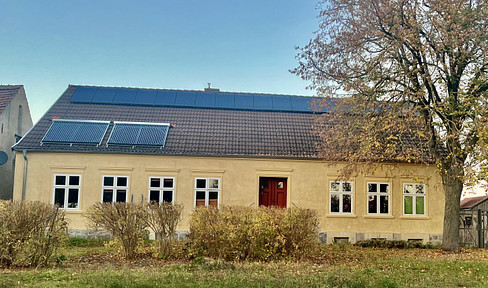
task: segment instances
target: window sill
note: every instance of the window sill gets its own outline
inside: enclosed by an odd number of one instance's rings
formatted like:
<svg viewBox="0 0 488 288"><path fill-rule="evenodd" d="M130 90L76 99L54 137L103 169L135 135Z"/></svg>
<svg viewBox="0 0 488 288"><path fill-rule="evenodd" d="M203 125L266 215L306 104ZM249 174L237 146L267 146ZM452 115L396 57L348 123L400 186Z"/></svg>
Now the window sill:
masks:
<svg viewBox="0 0 488 288"><path fill-rule="evenodd" d="M399 217L400 219L409 220L430 220L431 218L427 216L423 215L416 216L412 215L404 215Z"/></svg>
<svg viewBox="0 0 488 288"><path fill-rule="evenodd" d="M78 209L59 209L63 211L67 214L81 214L85 211Z"/></svg>
<svg viewBox="0 0 488 288"><path fill-rule="evenodd" d="M395 217L391 215L365 215L364 218L367 219L394 219Z"/></svg>
<svg viewBox="0 0 488 288"><path fill-rule="evenodd" d="M357 218L357 215L353 214L344 214L346 213L342 214L339 213L335 214L328 214L327 213L326 218Z"/></svg>

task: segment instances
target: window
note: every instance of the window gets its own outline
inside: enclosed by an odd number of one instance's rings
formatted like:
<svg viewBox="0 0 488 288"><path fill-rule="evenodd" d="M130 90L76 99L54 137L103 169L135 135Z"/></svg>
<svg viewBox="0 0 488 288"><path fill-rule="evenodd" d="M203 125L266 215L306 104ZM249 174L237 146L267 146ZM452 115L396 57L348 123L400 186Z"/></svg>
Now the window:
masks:
<svg viewBox="0 0 488 288"><path fill-rule="evenodd" d="M219 203L220 185L220 178L195 178L195 207L202 206L209 206L218 207Z"/></svg>
<svg viewBox="0 0 488 288"><path fill-rule="evenodd" d="M173 203L174 199L174 177L149 177L149 196L148 198L150 202L154 202L161 203L165 202L169 203Z"/></svg>
<svg viewBox="0 0 488 288"><path fill-rule="evenodd" d="M79 209L80 183L81 175L56 174L54 177L54 188L53 203L61 208L66 209Z"/></svg>
<svg viewBox="0 0 488 288"><path fill-rule="evenodd" d="M404 211L404 215L425 215L425 184L405 183L403 185Z"/></svg>
<svg viewBox="0 0 488 288"><path fill-rule="evenodd" d="M102 198L102 202L127 202L128 192L128 176L103 176Z"/></svg>
<svg viewBox="0 0 488 288"><path fill-rule="evenodd" d="M17 134L21 136L23 135L22 130L23 113L23 109L22 105L19 105L18 115L17 130Z"/></svg>
<svg viewBox="0 0 488 288"><path fill-rule="evenodd" d="M331 181L329 190L330 198L330 213L348 213L348 214L352 213L352 182L338 181Z"/></svg>
<svg viewBox="0 0 488 288"><path fill-rule="evenodd" d="M368 205L368 214L389 214L390 208L389 210L390 196L390 183L367 183Z"/></svg>

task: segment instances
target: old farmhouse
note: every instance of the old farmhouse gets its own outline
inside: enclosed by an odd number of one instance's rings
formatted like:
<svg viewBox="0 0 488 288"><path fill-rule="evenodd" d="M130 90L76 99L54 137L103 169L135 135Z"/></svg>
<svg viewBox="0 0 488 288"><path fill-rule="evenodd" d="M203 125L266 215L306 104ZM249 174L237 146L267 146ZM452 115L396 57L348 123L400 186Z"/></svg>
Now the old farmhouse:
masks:
<svg viewBox="0 0 488 288"><path fill-rule="evenodd" d="M13 191L14 171L14 154L10 148L33 126L28 103L23 85L0 85L0 199L11 199Z"/></svg>
<svg viewBox="0 0 488 288"><path fill-rule="evenodd" d="M380 170L371 175L360 175L346 181L338 180L338 169L319 159L316 144L319 138L313 133L314 116L309 103L316 98L299 96L222 92L215 89L199 91L100 87L71 85L35 126L15 147L16 161L14 199L39 200L56 204L66 210L71 232L84 231L87 227L81 215L86 208L96 202L131 201L165 201L184 204L184 218L178 230L189 230L189 215L196 206L217 206L224 205L302 207L315 209L319 212L321 237L325 242L350 241L378 238L440 242L444 209L444 197L441 181L434 166L410 164L384 164Z"/></svg>

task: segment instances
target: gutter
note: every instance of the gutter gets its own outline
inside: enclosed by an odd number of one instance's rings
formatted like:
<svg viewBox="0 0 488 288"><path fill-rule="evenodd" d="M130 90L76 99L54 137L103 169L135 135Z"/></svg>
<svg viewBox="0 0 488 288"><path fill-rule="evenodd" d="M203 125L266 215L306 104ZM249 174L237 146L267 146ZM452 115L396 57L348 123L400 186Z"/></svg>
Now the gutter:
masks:
<svg viewBox="0 0 488 288"><path fill-rule="evenodd" d="M22 192L22 196L21 201L23 202L25 201L26 187L27 175L28 167L28 163L27 152L25 149L21 152L23 152L24 162L24 170L23 177Z"/></svg>

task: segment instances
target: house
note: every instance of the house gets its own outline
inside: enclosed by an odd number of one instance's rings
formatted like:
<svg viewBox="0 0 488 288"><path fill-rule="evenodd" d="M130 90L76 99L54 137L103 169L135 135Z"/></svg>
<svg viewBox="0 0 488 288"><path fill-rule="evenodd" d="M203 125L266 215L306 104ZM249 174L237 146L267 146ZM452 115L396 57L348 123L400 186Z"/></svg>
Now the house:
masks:
<svg viewBox="0 0 488 288"><path fill-rule="evenodd" d="M481 248L488 247L488 196L483 196L469 197L461 200L460 207L461 220L460 227L460 240L462 245L468 247L477 247Z"/></svg>
<svg viewBox="0 0 488 288"><path fill-rule="evenodd" d="M313 130L314 114L327 111L310 111L310 103L318 98L300 96L223 92L213 89L201 91L100 87L70 85L48 112L14 148L16 155L15 199L39 200L60 205L66 211L71 233L83 233L87 228L81 213L95 202L136 201L164 201L184 204L184 216L179 228L183 233L189 229L189 216L195 207L224 205L298 207L316 209L319 216L322 242L346 241L353 242L364 239L379 238L439 242L442 237L444 198L441 180L434 166L403 163L386 163L374 174L362 175L343 181L338 180L340 166L334 167L319 158L316 144L319 139Z"/></svg>
<svg viewBox="0 0 488 288"><path fill-rule="evenodd" d="M28 104L25 92L23 85L0 85L0 199L11 199L13 191L14 171L14 154L10 148L32 127L32 121Z"/></svg>

